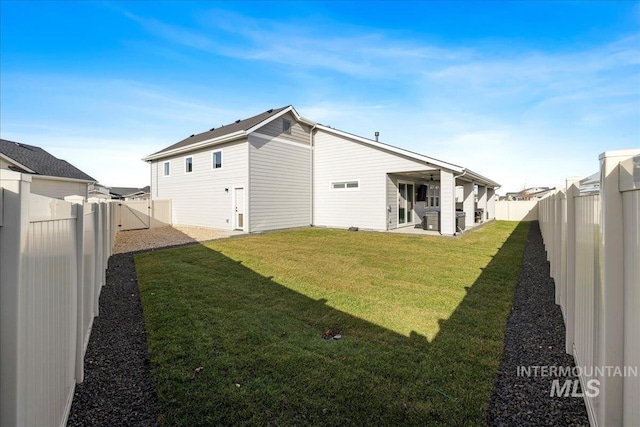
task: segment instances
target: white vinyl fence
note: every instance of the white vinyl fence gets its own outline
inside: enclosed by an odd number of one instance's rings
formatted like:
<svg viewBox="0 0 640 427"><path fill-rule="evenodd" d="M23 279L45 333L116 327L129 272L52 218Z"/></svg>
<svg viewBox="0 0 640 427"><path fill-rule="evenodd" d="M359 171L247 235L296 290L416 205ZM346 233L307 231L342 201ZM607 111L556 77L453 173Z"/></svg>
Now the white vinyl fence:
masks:
<svg viewBox="0 0 640 427"><path fill-rule="evenodd" d="M84 369L83 360L94 317L98 315L98 301L101 288L104 284L107 261L112 252L116 228L114 203L83 203L81 198L69 202L30 194L31 176L1 169L0 181L0 426L65 426L76 383L82 382Z"/></svg>
<svg viewBox="0 0 640 427"><path fill-rule="evenodd" d="M538 208L537 206L538 200L514 201L503 200L495 202L495 220L518 221L533 221L538 220Z"/></svg>
<svg viewBox="0 0 640 427"><path fill-rule="evenodd" d="M31 176L0 169L0 426L65 426L76 385L84 380L84 358L94 319L98 314L100 291L106 280L105 273L117 231L164 226L171 223L171 200L83 203L83 197L73 196L61 201L30 193Z"/></svg>
<svg viewBox="0 0 640 427"><path fill-rule="evenodd" d="M172 222L172 200L133 200L127 201L114 202L118 205L116 216L119 231L154 228L170 225Z"/></svg>
<svg viewBox="0 0 640 427"><path fill-rule="evenodd" d="M566 327L566 351L574 356L580 379L591 424L595 426L640 426L640 285L640 150L604 152L600 157L600 180L599 191L581 191L587 188L586 182L571 177L567 181L567 188L539 201L539 221L555 286L556 303L560 304Z"/></svg>

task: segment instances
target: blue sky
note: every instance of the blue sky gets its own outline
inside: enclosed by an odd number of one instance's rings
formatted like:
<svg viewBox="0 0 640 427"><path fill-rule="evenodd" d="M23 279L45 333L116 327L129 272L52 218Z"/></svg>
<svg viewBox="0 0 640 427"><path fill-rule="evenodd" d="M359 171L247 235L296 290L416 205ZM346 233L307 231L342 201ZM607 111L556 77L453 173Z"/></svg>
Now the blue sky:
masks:
<svg viewBox="0 0 640 427"><path fill-rule="evenodd" d="M503 184L500 194L528 186L559 186L567 176L586 176L598 170L598 155L604 151L640 147L640 2L632 2L232 2L35 2L1 1L0 6L0 137L39 146L70 162L108 186L143 186L149 183L149 167L139 159L193 134L274 108L292 104L303 117L372 139L377 130L381 141L470 168Z"/></svg>

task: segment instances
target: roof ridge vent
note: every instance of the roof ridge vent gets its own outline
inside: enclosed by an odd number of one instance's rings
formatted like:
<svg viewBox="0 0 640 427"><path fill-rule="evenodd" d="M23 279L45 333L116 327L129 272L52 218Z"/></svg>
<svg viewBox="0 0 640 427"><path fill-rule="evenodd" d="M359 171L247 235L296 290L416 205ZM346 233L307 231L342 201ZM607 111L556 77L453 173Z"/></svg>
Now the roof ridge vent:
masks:
<svg viewBox="0 0 640 427"><path fill-rule="evenodd" d="M269 114L273 112L273 109L269 109L267 112L268 114L269 112Z"/></svg>
<svg viewBox="0 0 640 427"><path fill-rule="evenodd" d="M242 120L239 119L234 122L237 123L238 123Z"/></svg>
<svg viewBox="0 0 640 427"><path fill-rule="evenodd" d="M215 127L213 127L209 130L211 131L215 130Z"/></svg>
<svg viewBox="0 0 640 427"><path fill-rule="evenodd" d="M193 135L190 135L190 138L195 136L195 134L191 134Z"/></svg>

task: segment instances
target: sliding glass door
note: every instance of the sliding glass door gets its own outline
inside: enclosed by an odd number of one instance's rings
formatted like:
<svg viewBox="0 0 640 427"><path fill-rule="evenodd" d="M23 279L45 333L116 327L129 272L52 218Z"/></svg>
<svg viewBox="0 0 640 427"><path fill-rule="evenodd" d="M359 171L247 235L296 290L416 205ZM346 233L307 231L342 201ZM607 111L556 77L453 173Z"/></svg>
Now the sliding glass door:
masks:
<svg viewBox="0 0 640 427"><path fill-rule="evenodd" d="M398 224L409 224L413 223L413 215L415 196L414 183L398 182Z"/></svg>

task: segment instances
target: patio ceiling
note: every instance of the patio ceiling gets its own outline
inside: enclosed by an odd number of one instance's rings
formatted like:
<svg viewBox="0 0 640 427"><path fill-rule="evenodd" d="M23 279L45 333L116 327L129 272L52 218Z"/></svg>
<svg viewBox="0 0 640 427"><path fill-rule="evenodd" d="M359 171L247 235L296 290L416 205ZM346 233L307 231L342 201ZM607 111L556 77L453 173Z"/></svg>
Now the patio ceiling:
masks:
<svg viewBox="0 0 640 427"><path fill-rule="evenodd" d="M404 178L416 181L440 181L440 170L434 170L424 169L426 170L399 172L392 172L391 174ZM459 176L461 174L454 174L456 177L456 186L471 182L477 185L483 185L493 187L496 183L490 181L482 178L476 174L468 170L465 170L466 174Z"/></svg>

